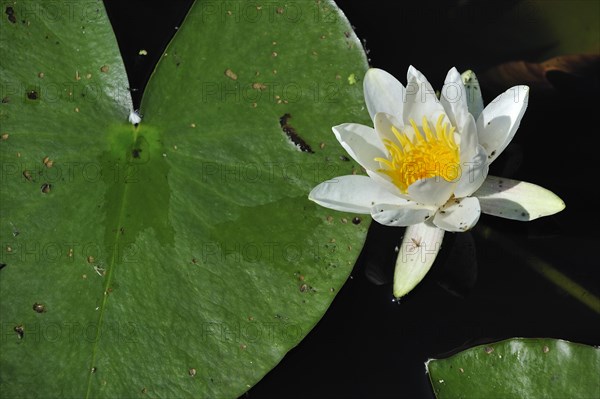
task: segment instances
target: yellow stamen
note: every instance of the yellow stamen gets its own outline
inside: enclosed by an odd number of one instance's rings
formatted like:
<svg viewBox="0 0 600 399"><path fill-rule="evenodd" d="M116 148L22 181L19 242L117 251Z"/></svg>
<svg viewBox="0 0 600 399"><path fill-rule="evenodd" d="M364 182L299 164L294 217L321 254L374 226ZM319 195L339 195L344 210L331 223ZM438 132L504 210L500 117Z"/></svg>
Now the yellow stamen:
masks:
<svg viewBox="0 0 600 399"><path fill-rule="evenodd" d="M381 163L383 167L379 171L389 176L394 184L400 189L402 193L407 193L408 187L416 181L422 179L436 177L441 177L448 181L452 181L460 177L460 164L459 147L456 143L454 136L455 128L449 123L441 124L445 115L440 115L435 126L435 131L432 130L427 119L423 117L421 131L413 119L409 120L415 135L411 140L405 132L401 132L392 126L392 130L398 142L385 139L384 144L389 154L388 159L382 158L374 158Z"/></svg>

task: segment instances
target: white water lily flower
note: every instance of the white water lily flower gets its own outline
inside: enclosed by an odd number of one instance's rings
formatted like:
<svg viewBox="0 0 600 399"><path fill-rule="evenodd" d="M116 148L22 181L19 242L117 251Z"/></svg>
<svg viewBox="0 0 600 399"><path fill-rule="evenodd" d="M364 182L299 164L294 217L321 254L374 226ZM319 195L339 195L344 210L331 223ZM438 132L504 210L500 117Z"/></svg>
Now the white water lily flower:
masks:
<svg viewBox="0 0 600 399"><path fill-rule="evenodd" d="M489 166L507 146L516 132L527 106L530 89L526 86L515 86L499 96L484 109L480 91L475 75L469 71L461 76L454 67L448 73L439 99L426 78L412 66L408 70L406 88L390 74L380 69L369 69L364 80L365 101L375 128L349 122L332 128L334 134L349 155L365 169L368 176L351 175L338 177L320 184L311 191L308 198L325 207L340 211L368 214L377 222L391 226L407 226L396 264L393 292L395 297L404 296L421 281L430 268L440 248L445 231L462 232L471 229L477 222L481 212L510 219L527 221L559 212L565 207L564 202L552 192L533 184L488 175ZM465 84L471 89L468 98Z"/></svg>

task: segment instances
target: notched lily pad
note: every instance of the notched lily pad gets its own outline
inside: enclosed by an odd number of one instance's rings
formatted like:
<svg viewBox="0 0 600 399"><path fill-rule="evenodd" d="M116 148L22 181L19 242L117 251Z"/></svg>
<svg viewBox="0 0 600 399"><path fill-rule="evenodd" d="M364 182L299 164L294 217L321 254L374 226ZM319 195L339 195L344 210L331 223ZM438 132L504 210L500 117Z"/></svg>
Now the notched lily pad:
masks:
<svg viewBox="0 0 600 399"><path fill-rule="evenodd" d="M0 285L0 312L3 340L0 355L0 389L5 396L134 397L146 393L161 397L237 397L263 377L320 319L349 274L360 251L369 223L327 222L328 211L307 200L311 187L353 166L337 160L339 148L333 144L311 154L293 149L282 129L295 132L306 144L335 143L330 127L348 120L369 123L360 85L344 85L338 76L363 75L367 67L365 56L347 21L332 1L288 1L278 9L246 2L197 1L164 53L144 93L141 109L144 118L136 128L126 121L132 107L125 70L102 2L72 4L71 13L55 12L55 3L18 0L0 21L0 80L7 83L2 102L2 131L11 135L0 142L1 178L0 232L11 232L13 222L22 234L2 239ZM28 24L12 24L11 14L18 18L29 9ZM279 117L293 114L293 120L280 125ZM305 281L293 275L300 269ZM57 370L71 378L57 378Z"/></svg>

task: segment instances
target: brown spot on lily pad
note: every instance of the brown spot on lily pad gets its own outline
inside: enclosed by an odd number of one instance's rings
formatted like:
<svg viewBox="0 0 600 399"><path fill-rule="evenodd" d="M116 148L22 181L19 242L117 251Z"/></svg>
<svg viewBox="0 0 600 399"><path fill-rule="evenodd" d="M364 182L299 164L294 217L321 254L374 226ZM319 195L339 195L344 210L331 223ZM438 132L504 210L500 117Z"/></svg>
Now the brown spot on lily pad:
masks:
<svg viewBox="0 0 600 399"><path fill-rule="evenodd" d="M234 81L238 79L238 78L237 74L232 71L232 70L228 68L228 69L225 70L225 76L226 76Z"/></svg>
<svg viewBox="0 0 600 399"><path fill-rule="evenodd" d="M44 305L41 303L36 302L36 303L33 304L33 310L38 313L44 313L46 310L45 305Z"/></svg>
<svg viewBox="0 0 600 399"><path fill-rule="evenodd" d="M48 168L51 168L53 165L53 160L52 160L47 156L45 157L44 157L42 161L44 165Z"/></svg>
<svg viewBox="0 0 600 399"><path fill-rule="evenodd" d="M262 91L266 90L267 86L265 84L257 82L256 82L252 84L252 88L256 90Z"/></svg>
<svg viewBox="0 0 600 399"><path fill-rule="evenodd" d="M14 8L10 6L8 6L7 8L6 6L5 12L7 15L8 20L13 24L17 22L16 16L15 13Z"/></svg>
<svg viewBox="0 0 600 399"><path fill-rule="evenodd" d="M21 339L22 339L24 335L24 327L22 325L18 325L14 327L15 334L16 332L20 340Z"/></svg>
<svg viewBox="0 0 600 399"><path fill-rule="evenodd" d="M50 192L52 188L52 185L49 183L43 183L41 187L41 192L45 194L51 193Z"/></svg>
<svg viewBox="0 0 600 399"><path fill-rule="evenodd" d="M30 100L37 100L39 99L39 95L37 91L35 90L27 90L26 93L26 97Z"/></svg>

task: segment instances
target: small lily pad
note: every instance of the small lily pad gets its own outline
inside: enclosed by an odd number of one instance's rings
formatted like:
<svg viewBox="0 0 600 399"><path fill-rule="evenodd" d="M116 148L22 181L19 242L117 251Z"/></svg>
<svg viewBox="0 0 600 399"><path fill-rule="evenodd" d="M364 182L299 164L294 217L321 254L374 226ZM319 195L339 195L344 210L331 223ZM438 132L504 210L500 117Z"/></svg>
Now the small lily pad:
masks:
<svg viewBox="0 0 600 399"><path fill-rule="evenodd" d="M476 346L445 359L433 359L427 362L426 366L435 395L439 399L451 398L476 399L482 398L525 399L550 398L560 399L569 398L600 398L600 349L593 347L556 339L539 339L515 338L495 343Z"/></svg>

